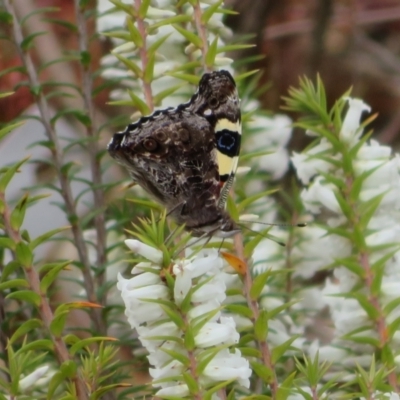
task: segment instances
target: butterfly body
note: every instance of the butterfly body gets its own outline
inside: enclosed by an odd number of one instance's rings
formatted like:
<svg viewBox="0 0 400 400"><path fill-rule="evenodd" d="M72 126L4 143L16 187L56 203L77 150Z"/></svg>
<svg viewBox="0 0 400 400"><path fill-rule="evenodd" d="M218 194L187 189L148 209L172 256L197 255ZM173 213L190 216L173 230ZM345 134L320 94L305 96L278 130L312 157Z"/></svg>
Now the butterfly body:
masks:
<svg viewBox="0 0 400 400"><path fill-rule="evenodd" d="M152 197L166 207L168 213L180 224L184 224L196 236L209 235L229 236L238 231L238 227L224 208L227 195L234 176L234 170L225 178L221 173L220 159L224 146L237 157L240 145L240 136L227 128L235 128L240 121L239 101L233 78L225 75L225 70L218 73L205 74L200 82L199 89L189 102L172 109L159 110L128 126L125 131L115 134L108 147L109 154L126 168L134 181L144 188ZM224 82L212 90L209 80L210 76ZM216 101L211 102L212 108L209 103L210 97L216 97ZM224 119L226 119L223 129L218 130Z"/></svg>

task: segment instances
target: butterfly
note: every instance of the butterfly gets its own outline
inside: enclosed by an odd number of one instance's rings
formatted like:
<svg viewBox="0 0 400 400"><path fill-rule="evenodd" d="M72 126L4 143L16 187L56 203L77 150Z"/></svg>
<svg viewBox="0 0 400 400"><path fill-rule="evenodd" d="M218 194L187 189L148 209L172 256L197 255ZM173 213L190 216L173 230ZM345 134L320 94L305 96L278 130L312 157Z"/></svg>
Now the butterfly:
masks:
<svg viewBox="0 0 400 400"><path fill-rule="evenodd" d="M167 209L168 214L179 224L183 224L195 236L208 236L217 235L223 237L231 236L240 230L225 209L226 200L234 180L240 150L241 134L241 117L239 99L235 82L229 72L223 70L204 74L200 80L198 89L189 101L176 107L156 111L152 114L141 118L136 122L129 125L125 130L114 135L108 146L108 154L127 169L132 179Z"/></svg>

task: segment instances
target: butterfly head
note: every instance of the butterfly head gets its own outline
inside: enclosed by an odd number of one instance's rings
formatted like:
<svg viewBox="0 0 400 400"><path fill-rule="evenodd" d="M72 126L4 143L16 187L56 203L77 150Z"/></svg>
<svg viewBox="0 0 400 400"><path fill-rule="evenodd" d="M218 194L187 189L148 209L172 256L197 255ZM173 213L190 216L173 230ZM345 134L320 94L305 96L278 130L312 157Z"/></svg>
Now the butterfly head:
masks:
<svg viewBox="0 0 400 400"><path fill-rule="evenodd" d="M205 117L215 121L223 117L231 121L236 121L240 119L239 97L234 79L228 71L222 70L204 74L200 80L198 90L191 100L190 109L199 114Z"/></svg>

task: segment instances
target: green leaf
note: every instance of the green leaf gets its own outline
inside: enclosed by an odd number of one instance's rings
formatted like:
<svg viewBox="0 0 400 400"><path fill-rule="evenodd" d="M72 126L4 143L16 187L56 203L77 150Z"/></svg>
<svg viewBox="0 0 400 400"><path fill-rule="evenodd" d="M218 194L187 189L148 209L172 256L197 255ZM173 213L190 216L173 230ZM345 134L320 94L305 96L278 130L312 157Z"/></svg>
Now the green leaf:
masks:
<svg viewBox="0 0 400 400"><path fill-rule="evenodd" d="M219 0L213 4L209 7L206 8L203 12L201 16L201 20L204 25L206 25L212 16L216 13L223 2L225 0Z"/></svg>
<svg viewBox="0 0 400 400"><path fill-rule="evenodd" d="M114 339L110 337L103 337L100 336L96 337L92 337L80 340L80 341L76 343L71 347L69 353L70 351L71 356L74 356L77 352L86 347L90 347L92 345L98 342L109 341L113 341Z"/></svg>
<svg viewBox="0 0 400 400"><path fill-rule="evenodd" d="M129 90L128 93L132 101L132 104L140 111L142 115L149 115L151 110L150 109L146 103L141 99L131 90Z"/></svg>
<svg viewBox="0 0 400 400"><path fill-rule="evenodd" d="M56 13L60 11L60 8L58 7L40 7L38 8L34 8L33 11L30 12L23 16L20 20L21 27L22 26L23 26L29 18L33 16L38 14L51 13Z"/></svg>
<svg viewBox="0 0 400 400"><path fill-rule="evenodd" d="M347 219L351 220L352 216L352 210L351 206L343 196L336 190L332 191L334 192L335 197L339 204L339 206L341 210L346 217Z"/></svg>
<svg viewBox="0 0 400 400"><path fill-rule="evenodd" d="M246 306L238 304L227 304L224 308L234 314L235 314L251 319L253 316L253 312Z"/></svg>
<svg viewBox="0 0 400 400"><path fill-rule="evenodd" d="M162 36L157 40L150 46L149 46L147 50L148 54L155 54L159 47L169 38L172 33L168 33L168 34Z"/></svg>
<svg viewBox="0 0 400 400"><path fill-rule="evenodd" d="M240 350L242 355L246 357L261 358L261 354L260 351L254 348L248 347L240 347L239 350Z"/></svg>
<svg viewBox="0 0 400 400"><path fill-rule="evenodd" d="M384 306L383 310L386 316L387 315L388 315L399 306L400 306L400 297L397 297Z"/></svg>
<svg viewBox="0 0 400 400"><path fill-rule="evenodd" d="M18 202L14 209L12 211L10 216L10 220L11 226L14 231L19 231L20 228L24 220L27 204L28 206L28 201L29 195L26 193Z"/></svg>
<svg viewBox="0 0 400 400"><path fill-rule="evenodd" d="M168 72L164 74L168 76L172 76L178 79L180 79L190 83L190 84L197 85L199 82L199 77L195 75L182 73L176 72Z"/></svg>
<svg viewBox="0 0 400 400"><path fill-rule="evenodd" d="M151 54L148 59L148 64L147 62L146 68L144 72L144 76L143 79L145 83L150 83L153 81L154 77L154 73L155 55L153 54Z"/></svg>
<svg viewBox="0 0 400 400"><path fill-rule="evenodd" d="M0 23L3 24L11 24L13 22L13 18L11 14L2 10L0 10Z"/></svg>
<svg viewBox="0 0 400 400"><path fill-rule="evenodd" d="M2 140L4 138L11 132L15 129L25 124L24 120L20 122L14 123L13 124L9 124L0 130L0 140ZM0 96L0 98L3 97L5 97L6 96ZM4 95L4 93L2 94Z"/></svg>
<svg viewBox="0 0 400 400"><path fill-rule="evenodd" d="M173 24L178 24L192 21L192 16L188 15L179 15L171 17L162 19L162 20L149 26L148 29L149 34L151 34L159 28L159 27L167 25L169 26Z"/></svg>
<svg viewBox="0 0 400 400"><path fill-rule="evenodd" d="M66 266L70 265L72 261L66 261L64 262L52 264L46 264L52 267L49 269L47 273L43 276L42 277L40 283L40 288L41 292L46 293L48 289L50 286L58 276L59 272L65 268ZM41 269L41 271L45 270L46 269L46 265L44 265Z"/></svg>
<svg viewBox="0 0 400 400"><path fill-rule="evenodd" d="M35 32L31 34L24 38L20 45L21 49L25 52L29 50L32 46L33 44L33 40L38 36L44 35L48 33L43 31L41 32Z"/></svg>
<svg viewBox="0 0 400 400"><path fill-rule="evenodd" d="M272 350L271 355L271 361L274 366L281 358L285 353L291 346L291 344L300 336L298 335L292 337L283 343L277 346Z"/></svg>
<svg viewBox="0 0 400 400"><path fill-rule="evenodd" d="M199 388L197 382L192 375L186 372L183 373L183 378L188 387L190 393L193 394L198 393Z"/></svg>
<svg viewBox="0 0 400 400"><path fill-rule="evenodd" d="M225 388L230 384L236 380L232 379L230 380L221 382L215 385L214 385L208 390L206 392L203 396L203 399L201 400L211 400L215 397L212 396L217 392Z"/></svg>
<svg viewBox="0 0 400 400"><path fill-rule="evenodd" d="M16 252L17 260L20 262L22 266L27 267L32 267L33 255L30 249L29 245L26 244L22 242L19 242L16 247Z"/></svg>
<svg viewBox="0 0 400 400"><path fill-rule="evenodd" d="M133 61L126 58L116 53L113 53L113 55L127 67L138 79L142 79L143 75L143 73L139 66Z"/></svg>
<svg viewBox="0 0 400 400"><path fill-rule="evenodd" d="M253 75L257 74L260 70L258 69L254 70L252 70L245 73L240 74L235 76L235 80L237 83Z"/></svg>
<svg viewBox="0 0 400 400"><path fill-rule="evenodd" d="M364 336L353 334L348 334L341 337L346 340L350 340L356 343L370 345L377 349L380 347L380 343L379 339L376 339L368 336Z"/></svg>
<svg viewBox="0 0 400 400"><path fill-rule="evenodd" d="M76 375L77 367L76 363L75 362L71 360L67 360L62 363L60 367L60 370L65 377L70 379L74 377Z"/></svg>
<svg viewBox="0 0 400 400"><path fill-rule="evenodd" d="M41 303L41 296L36 293L32 291L28 290L18 290L20 291L13 292L6 296L7 299L12 299L30 303L36 306L37 307L39 307Z"/></svg>
<svg viewBox="0 0 400 400"><path fill-rule="evenodd" d="M224 53L229 52L246 49L253 48L257 46L254 44L229 44L231 45L227 45L221 46L219 47L217 53Z"/></svg>
<svg viewBox="0 0 400 400"><path fill-rule="evenodd" d="M13 280L8 280L1 283L0 284L0 291L6 290L6 289L23 287L25 288L29 287L29 283L24 279L11 279Z"/></svg>
<svg viewBox="0 0 400 400"><path fill-rule="evenodd" d="M193 332L190 326L186 329L186 330L184 334L184 343L185 349L187 349L189 351L193 351L195 348L195 340Z"/></svg>
<svg viewBox="0 0 400 400"><path fill-rule="evenodd" d="M18 339L23 336L32 332L37 332L35 331L43 326L43 322L41 320L37 319L31 319L22 323L12 335L10 339L9 340L9 344L12 345Z"/></svg>
<svg viewBox="0 0 400 400"><path fill-rule="evenodd" d="M133 16L137 15L136 14L136 11L134 7L132 7L132 4L126 4L120 0L109 0L111 3L115 5L118 10L123 11L127 14Z"/></svg>
<svg viewBox="0 0 400 400"><path fill-rule="evenodd" d="M82 65L85 69L89 67L91 62L91 54L87 51L81 51L80 54L80 61Z"/></svg>
<svg viewBox="0 0 400 400"><path fill-rule="evenodd" d="M65 312L61 312L54 316L54 317L50 324L50 330L53 335L57 338L59 338L62 334L66 321L67 318L69 314L69 311L63 311Z"/></svg>
<svg viewBox="0 0 400 400"><path fill-rule="evenodd" d="M72 227L68 226L65 226L67 227L63 227L52 230L47 232L42 235L41 235L30 242L30 248L33 250L38 246L49 239L50 238L55 235L66 230L68 230Z"/></svg>
<svg viewBox="0 0 400 400"><path fill-rule="evenodd" d="M389 324L388 330L388 334L391 339L392 339L394 334L399 331L400 327L400 317L397 317L396 319Z"/></svg>
<svg viewBox="0 0 400 400"><path fill-rule="evenodd" d="M150 5L151 0L142 0L140 5L138 15L141 19L145 19L148 9Z"/></svg>
<svg viewBox="0 0 400 400"><path fill-rule="evenodd" d="M255 335L256 339L260 342L264 342L266 339L268 332L268 313L266 310L262 310L259 315L255 323L254 330Z"/></svg>
<svg viewBox="0 0 400 400"><path fill-rule="evenodd" d="M198 375L201 375L204 371L207 366L216 355L221 351L221 347L219 345L218 347L214 347L206 350L207 351L202 352L197 363L197 366L196 371Z"/></svg>
<svg viewBox="0 0 400 400"><path fill-rule="evenodd" d="M15 260L12 260L5 266L1 274L0 275L0 282L5 282L11 274L15 273L21 266L19 262Z"/></svg>
<svg viewBox="0 0 400 400"><path fill-rule="evenodd" d="M7 248L11 250L15 250L16 243L11 239L7 237L0 237L0 248Z"/></svg>
<svg viewBox="0 0 400 400"><path fill-rule="evenodd" d="M360 217L361 215L360 222L363 227L367 227L371 219L375 214L377 209L381 203L384 197L386 196L387 192L386 192L372 198L367 201L362 203L360 207Z"/></svg>
<svg viewBox="0 0 400 400"><path fill-rule="evenodd" d="M178 31L182 36L186 38L188 42L192 43L195 47L200 48L204 47L203 46L202 40L201 40L199 36L198 36L194 33L185 29L178 25L174 24L172 25L174 28L174 29Z"/></svg>
<svg viewBox="0 0 400 400"><path fill-rule="evenodd" d="M215 58L217 54L218 42L218 36L216 36L211 44L208 49L205 58L205 63L207 67L211 68L213 67L215 62Z"/></svg>
<svg viewBox="0 0 400 400"><path fill-rule="evenodd" d="M132 20L133 19L128 19L127 22L127 26L130 34L130 38L135 45L139 48L142 48L144 44L143 39L139 31L136 27Z"/></svg>
<svg viewBox="0 0 400 400"><path fill-rule="evenodd" d="M260 297L261 293L265 286L267 281L271 274L271 270L267 270L254 278L252 286L250 290L250 296L252 300L256 300Z"/></svg>
<svg viewBox="0 0 400 400"><path fill-rule="evenodd" d="M183 354L177 351L176 351L162 347L159 348L159 349L167 354L172 358L178 361L184 365L185 366L189 366L190 364L190 360Z"/></svg>
<svg viewBox="0 0 400 400"><path fill-rule="evenodd" d="M273 371L268 367L264 365L254 361L250 362L252 370L256 373L258 377L262 379L266 384L270 384L274 375Z"/></svg>
<svg viewBox="0 0 400 400"><path fill-rule="evenodd" d="M55 18L43 18L42 21L45 22L52 24L58 25L65 29L67 29L72 32L70 33L76 34L78 31L77 26L74 24L70 22L63 19Z"/></svg>
<svg viewBox="0 0 400 400"><path fill-rule="evenodd" d="M176 85L166 89L160 92L153 97L154 104L159 105L160 105L163 99L169 96L175 92L177 90L187 85L184 83L185 84L181 84L183 83Z"/></svg>
<svg viewBox="0 0 400 400"><path fill-rule="evenodd" d="M340 258L335 260L335 265L338 265L336 266L342 265L350 271L360 277L364 277L365 273L364 269L363 268L358 261L352 258Z"/></svg>
<svg viewBox="0 0 400 400"><path fill-rule="evenodd" d="M286 377L286 378L281 384L278 389L276 393L276 400L287 400L287 399L291 393L291 389L293 388L293 382L297 372L293 372L293 373Z"/></svg>
<svg viewBox="0 0 400 400"><path fill-rule="evenodd" d="M169 307L167 307L163 305L161 305L161 307L168 316L173 323L180 329L183 329L185 325L185 323L182 318L181 315L174 310Z"/></svg>
<svg viewBox="0 0 400 400"><path fill-rule="evenodd" d="M26 344L17 351L16 354L19 355L23 353L26 353L32 350L39 351L45 350L46 351L54 351L54 346L53 342L49 339L39 339L41 340L36 340L28 343Z"/></svg>
<svg viewBox="0 0 400 400"><path fill-rule="evenodd" d="M369 317L373 320L377 320L380 316L379 311L372 305L370 300L366 295L359 292L351 292L341 295L340 297L356 299L361 307L365 310Z"/></svg>
<svg viewBox="0 0 400 400"><path fill-rule="evenodd" d="M268 312L268 320L271 319L272 319L286 309L297 303L296 299L292 301L288 302Z"/></svg>
<svg viewBox="0 0 400 400"><path fill-rule="evenodd" d="M3 174L0 179L0 193L4 193L9 183L10 182L14 175L18 170L29 158L29 157L18 162L7 168L6 167L6 171Z"/></svg>

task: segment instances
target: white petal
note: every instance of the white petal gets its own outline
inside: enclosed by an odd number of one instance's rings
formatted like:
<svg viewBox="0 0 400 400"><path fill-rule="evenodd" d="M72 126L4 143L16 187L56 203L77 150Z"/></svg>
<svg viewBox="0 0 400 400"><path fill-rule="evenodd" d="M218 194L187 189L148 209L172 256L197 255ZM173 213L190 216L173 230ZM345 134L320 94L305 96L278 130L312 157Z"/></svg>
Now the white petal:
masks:
<svg viewBox="0 0 400 400"><path fill-rule="evenodd" d="M236 330L235 324L233 318L229 317L221 317L221 323L213 322L206 323L194 339L197 347L204 348L221 344L226 344L230 345L238 343L239 339L239 334Z"/></svg>
<svg viewBox="0 0 400 400"><path fill-rule="evenodd" d="M362 132L360 128L360 122L363 111L371 112L371 108L366 104L362 100L348 97L347 100L348 100L349 107L342 125L339 137L343 141L350 144L354 144L356 139L357 139L361 136Z"/></svg>
<svg viewBox="0 0 400 400"><path fill-rule="evenodd" d="M174 397L187 397L189 394L189 390L186 384L179 384L181 385L176 385L163 388L156 392L156 396L159 397L169 397L167 396Z"/></svg>
<svg viewBox="0 0 400 400"><path fill-rule="evenodd" d="M46 374L49 369L49 366L43 366L38 368L24 378L20 379L19 383L19 387L21 391L23 391L36 384L36 382Z"/></svg>
<svg viewBox="0 0 400 400"><path fill-rule="evenodd" d="M260 169L264 170L271 174L271 178L274 180L280 179L287 171L289 167L289 157L288 152L286 148L279 148L271 154L263 155L258 158L258 162Z"/></svg>
<svg viewBox="0 0 400 400"><path fill-rule="evenodd" d="M309 184L311 179L313 177L321 172L328 172L333 168L332 164L319 157L319 155L323 155L332 150L332 146L326 139L322 139L320 143L306 152L300 154L294 152L291 158L291 160L296 170L297 175L301 181L305 184Z"/></svg>
<svg viewBox="0 0 400 400"><path fill-rule="evenodd" d="M160 264L162 261L163 257L163 253L159 250L152 247L137 240L131 239L127 239L126 241L125 239L125 244L135 253L136 253L153 262L156 264Z"/></svg>
<svg viewBox="0 0 400 400"><path fill-rule="evenodd" d="M177 274L178 271L174 270L176 276L174 288L174 297L175 301L179 306L185 298L189 291L192 287L192 282L191 275L190 271L184 270L185 271L180 271Z"/></svg>
<svg viewBox="0 0 400 400"><path fill-rule="evenodd" d="M250 385L249 379L252 373L251 368L250 370L248 360L242 357L240 351L236 349L235 353L231 353L226 349L219 352L208 364L203 373L206 377L214 381L222 381L234 379L237 380L240 385L248 388Z"/></svg>
<svg viewBox="0 0 400 400"><path fill-rule="evenodd" d="M309 188L301 193L301 198L303 199L305 207L309 210L314 213L321 208L321 206L325 207L330 210L338 214L342 214L339 204L335 196L334 189L331 185L323 183L322 177L318 177L309 187Z"/></svg>

